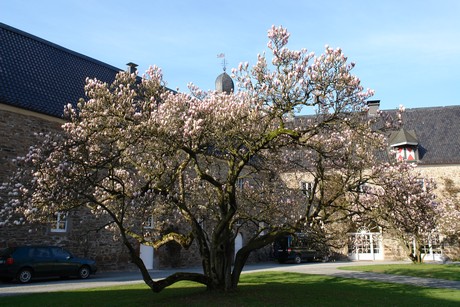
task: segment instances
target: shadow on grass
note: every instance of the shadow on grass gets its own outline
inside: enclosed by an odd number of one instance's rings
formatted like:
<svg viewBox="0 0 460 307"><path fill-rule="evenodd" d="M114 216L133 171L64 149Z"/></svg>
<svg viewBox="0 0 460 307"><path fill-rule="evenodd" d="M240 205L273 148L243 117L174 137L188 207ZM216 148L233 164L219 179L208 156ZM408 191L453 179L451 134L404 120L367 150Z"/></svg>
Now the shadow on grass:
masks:
<svg viewBox="0 0 460 307"><path fill-rule="evenodd" d="M181 282L159 293L153 293L143 284L81 290L76 291L36 294L11 297L2 297L1 306L135 306L139 305L150 306L259 306L292 306L296 305L329 306L459 306L460 300L460 291L444 289L435 289L416 287L407 285L383 283L352 279L324 276L277 272L264 272L262 273L246 274L242 276L240 285L236 291L224 293L207 292L204 286L188 282Z"/></svg>

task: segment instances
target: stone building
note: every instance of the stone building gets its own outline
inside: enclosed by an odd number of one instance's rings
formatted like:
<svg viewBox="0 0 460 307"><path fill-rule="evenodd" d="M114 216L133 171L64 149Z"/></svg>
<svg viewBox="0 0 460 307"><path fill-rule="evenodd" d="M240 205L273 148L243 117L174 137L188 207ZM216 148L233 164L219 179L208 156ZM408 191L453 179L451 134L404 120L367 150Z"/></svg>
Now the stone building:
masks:
<svg viewBox="0 0 460 307"><path fill-rule="evenodd" d="M406 109L402 116L402 126L400 130L391 132L388 137L388 156L378 158L401 160L417 164L417 169L423 177L434 179L437 185L436 193L439 200L444 197L446 185L446 179L450 179L456 186L460 188L460 106L449 106L447 107L433 107ZM378 228L370 229L366 227L360 227L354 232L348 234L349 244L341 252L352 260L373 260L406 259L406 255L398 241L383 232ZM426 243L424 260L439 261L448 258L458 259L460 256L458 242L452 246L441 245L438 237L433 237L432 241ZM311 178L304 174L285 174L287 187L296 188L300 187L305 190L311 189ZM380 101L369 101L369 117L380 108ZM294 118L295 125L302 125L302 121L308 121L308 116ZM396 114L396 110L383 110L387 112ZM395 156L391 156L389 152L395 152Z"/></svg>
<svg viewBox="0 0 460 307"><path fill-rule="evenodd" d="M76 104L79 98L84 97L85 78L96 78L108 83L112 82L120 69L67 49L4 24L0 23L0 183L5 182L16 168L13 159L26 154L30 145L36 144L39 138L36 134L58 131L63 123L63 108L67 103ZM443 178L449 178L460 185L460 106L446 107L406 109L403 130L390 136L390 143L398 152L397 158L417 162L423 174L435 178L442 192ZM113 233L97 226L101 223L87 212L77 212L64 217L57 214L56 219L48 225L41 225L14 227L0 227L0 246L41 243L65 246L78 256L92 257L98 261L102 270L132 268L126 249ZM350 236L359 235L363 237L363 246L349 248L357 252L344 252L351 259L364 259L368 260L393 259L404 257L400 249L395 241L372 229L361 229L356 233L351 233ZM145 246L139 246L139 252L148 268L163 266L197 265L199 260L196 249L183 250L174 243L154 252L152 248ZM216 90L230 92L234 90L233 82L225 70L216 80ZM244 232L238 234L235 244L235 251L244 245ZM429 257L437 258L439 251L435 245L430 251ZM254 256L253 260L268 258L266 249L262 254ZM287 184L295 188L299 187L298 181ZM134 70L136 65L129 62L129 70ZM380 107L375 101L370 110ZM304 182L305 188L308 189L308 182ZM301 117L294 120L301 121Z"/></svg>
<svg viewBox="0 0 460 307"><path fill-rule="evenodd" d="M71 103L75 105L80 98L84 97L84 87L86 78L96 78L108 83L113 81L120 69L67 49L4 24L0 24L0 182L6 182L16 168L13 159L26 154L30 146L39 142L38 134L58 131L64 122L63 115L64 105ZM99 262L101 269L117 268L122 269L130 267L129 257L123 245L115 239L112 233L101 229L94 229L97 223L87 212L70 213L66 218L58 214L55 220L48 225L41 225L0 228L0 248L9 245L34 244L43 244L58 245L66 247L77 256L85 256L93 258Z"/></svg>
<svg viewBox="0 0 460 307"><path fill-rule="evenodd" d="M69 103L75 106L79 99L85 97L84 87L86 78L96 78L104 82L111 83L120 69L52 43L4 24L0 24L0 184L7 181L16 169L14 158L26 155L30 145L38 144L41 139L38 134L45 134L49 132L58 132L65 121L63 117L64 106ZM103 228L104 222L98 220L88 212L84 211L72 212L65 216L57 213L54 220L47 225L34 225L7 227L0 227L0 248L17 245L44 244L64 246L76 255L94 258L102 270L133 268L126 248L113 233ZM147 268L170 266L200 265L198 250L192 247L187 250L182 249L178 244L172 242L154 252L152 247L142 245L138 246L138 251ZM234 90L233 81L225 71L216 80L216 89L228 93ZM243 243L242 234L238 234L236 241L236 249L240 248ZM136 65L128 62L128 72L135 72Z"/></svg>

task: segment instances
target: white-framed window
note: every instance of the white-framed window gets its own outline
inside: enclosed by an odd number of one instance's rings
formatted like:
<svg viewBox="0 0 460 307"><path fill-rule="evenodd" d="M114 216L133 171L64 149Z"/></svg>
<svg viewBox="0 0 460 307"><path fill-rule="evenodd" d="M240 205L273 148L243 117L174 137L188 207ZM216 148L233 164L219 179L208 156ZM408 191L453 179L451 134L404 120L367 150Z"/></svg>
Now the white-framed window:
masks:
<svg viewBox="0 0 460 307"><path fill-rule="evenodd" d="M236 187L240 189L243 189L245 181L243 178L237 178Z"/></svg>
<svg viewBox="0 0 460 307"><path fill-rule="evenodd" d="M154 227L154 217L152 216L150 216L146 219L144 228L147 229L153 229Z"/></svg>
<svg viewBox="0 0 460 307"><path fill-rule="evenodd" d="M65 212L56 212L53 216L53 217L51 221L51 232L66 232L67 230L67 213Z"/></svg>
<svg viewBox="0 0 460 307"><path fill-rule="evenodd" d="M313 184L312 182L302 181L300 183L300 189L304 195L305 194L306 196L310 196L312 192L313 188Z"/></svg>

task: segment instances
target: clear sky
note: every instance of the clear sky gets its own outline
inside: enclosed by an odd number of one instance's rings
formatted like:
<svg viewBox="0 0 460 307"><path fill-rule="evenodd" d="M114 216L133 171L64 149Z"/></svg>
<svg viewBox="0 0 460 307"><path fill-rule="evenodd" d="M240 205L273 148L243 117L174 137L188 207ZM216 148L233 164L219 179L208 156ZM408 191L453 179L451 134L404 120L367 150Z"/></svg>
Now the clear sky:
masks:
<svg viewBox="0 0 460 307"><path fill-rule="evenodd" d="M436 106L460 105L460 98L457 91L460 87L460 0L353 0L303 1L285 0L279 1L263 0L206 1L168 0L0 0L0 22L32 34L67 48L123 69L128 62L138 63L141 74L151 65L162 67L168 87L186 92L188 83L192 82L204 89L214 89L215 78L222 72L221 59L216 56L225 52L228 70L242 62L255 63L257 54L266 51L267 31L272 25L283 25L291 33L290 48L295 49L305 48L318 54L323 52L325 44L335 48L341 47L350 60L357 64L354 72L362 81L363 87L375 89L376 93L372 99L381 99L381 109L393 109L402 104L408 108Z"/></svg>

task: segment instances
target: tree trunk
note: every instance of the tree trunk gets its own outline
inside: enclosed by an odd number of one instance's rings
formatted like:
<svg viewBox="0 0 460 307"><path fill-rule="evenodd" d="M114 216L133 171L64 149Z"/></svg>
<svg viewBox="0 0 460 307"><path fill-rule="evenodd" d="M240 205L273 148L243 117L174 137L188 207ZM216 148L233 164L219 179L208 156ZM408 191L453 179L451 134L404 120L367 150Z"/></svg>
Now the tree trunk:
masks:
<svg viewBox="0 0 460 307"><path fill-rule="evenodd" d="M421 246L420 244L416 239L413 244L413 250L409 253L409 257L413 263L418 264L422 263L423 261L423 259L421 255Z"/></svg>
<svg viewBox="0 0 460 307"><path fill-rule="evenodd" d="M249 256L251 251L243 250L245 249L240 249L237 253L235 258L233 270L231 278L231 285L233 289L236 289L238 285L240 278L241 273L244 267Z"/></svg>
<svg viewBox="0 0 460 307"><path fill-rule="evenodd" d="M234 248L234 239L231 231L227 229L223 231L216 239L212 244L215 245L211 247L211 274L210 276L212 285L207 287L211 290L217 290L228 291L233 289L231 281L231 273L233 256Z"/></svg>
<svg viewBox="0 0 460 307"><path fill-rule="evenodd" d="M291 229L286 230L282 229L283 230L276 231L254 238L251 240L237 252L234 263L234 266L232 274L232 288L236 289L239 282L240 276L243 269L251 252L258 249L262 248L271 244L275 241L277 237L286 235L290 234L294 231Z"/></svg>
<svg viewBox="0 0 460 307"><path fill-rule="evenodd" d="M167 287L177 282L185 280L190 281L194 281L205 285L209 287L211 285L211 281L208 276L198 273L178 272L171 275L163 279L158 281L154 281L147 270L143 261L138 255L137 251L128 239L125 232L121 231L122 238L125 245L128 249L131 259L133 262L139 269L142 275L144 282L149 286L152 291L157 293L161 291Z"/></svg>

